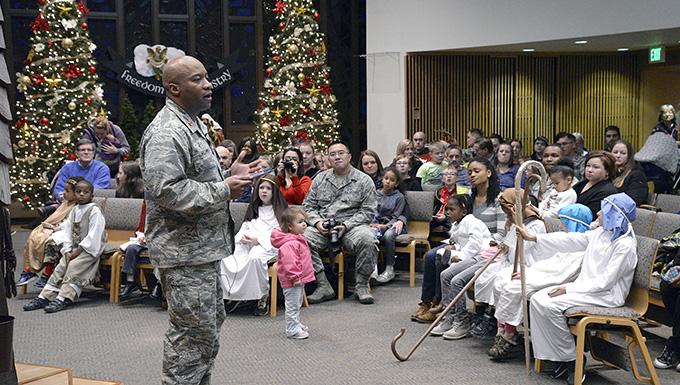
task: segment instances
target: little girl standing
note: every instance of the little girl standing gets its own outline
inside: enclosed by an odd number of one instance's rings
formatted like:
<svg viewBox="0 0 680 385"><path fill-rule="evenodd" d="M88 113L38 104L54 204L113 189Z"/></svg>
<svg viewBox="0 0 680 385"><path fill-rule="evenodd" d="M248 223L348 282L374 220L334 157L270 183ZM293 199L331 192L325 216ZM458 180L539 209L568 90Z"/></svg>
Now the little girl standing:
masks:
<svg viewBox="0 0 680 385"><path fill-rule="evenodd" d="M286 209L281 216L281 229L272 230L271 239L272 245L279 249L277 267L277 273L285 298L286 337L293 339L304 339L309 336L308 329L305 325L301 324L299 318L304 292L304 285L315 280L314 271L311 259L311 253L304 234L307 225L306 223L307 215L302 207L293 206Z"/></svg>
<svg viewBox="0 0 680 385"><path fill-rule="evenodd" d="M382 179L382 189L378 190L377 195L378 204L376 214L370 226L375 230L383 234L378 238L385 244L385 259L386 267L382 274L376 277L376 280L381 283L387 283L395 277L394 269L395 259L395 239L399 235L407 232L407 220L404 214L406 207L406 200L401 191L401 178L398 172L392 168L388 168L384 172Z"/></svg>
<svg viewBox="0 0 680 385"><path fill-rule="evenodd" d="M277 179L270 174L266 174L254 183L253 193L240 230L235 236L235 245L233 254L223 259L221 263L221 279L223 287L223 296L225 300L234 301L258 300L255 314L259 316L268 314L267 300L269 291L268 262L276 257L276 249L271 245L270 238L272 230L279 227L279 221L287 204L279 188ZM233 311L239 303L231 302L228 311Z"/></svg>

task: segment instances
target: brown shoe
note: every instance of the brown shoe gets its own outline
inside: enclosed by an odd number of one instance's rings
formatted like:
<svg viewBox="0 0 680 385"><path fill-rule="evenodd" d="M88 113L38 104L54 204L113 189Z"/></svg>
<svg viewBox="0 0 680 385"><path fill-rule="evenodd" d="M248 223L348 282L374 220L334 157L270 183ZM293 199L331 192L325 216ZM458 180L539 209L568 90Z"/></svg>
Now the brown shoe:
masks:
<svg viewBox="0 0 680 385"><path fill-rule="evenodd" d="M436 315L442 311L443 310L443 306L441 302L440 303L436 305L431 307L429 310L430 313L432 313Z"/></svg>
<svg viewBox="0 0 680 385"><path fill-rule="evenodd" d="M416 321L422 323L431 323L437 318L438 314L435 314L430 311L427 311L420 315L421 316L416 317Z"/></svg>
<svg viewBox="0 0 680 385"><path fill-rule="evenodd" d="M417 312L411 315L411 320L413 321L417 321L417 317L428 311L432 305L422 302L418 305L420 305L419 310L418 308Z"/></svg>

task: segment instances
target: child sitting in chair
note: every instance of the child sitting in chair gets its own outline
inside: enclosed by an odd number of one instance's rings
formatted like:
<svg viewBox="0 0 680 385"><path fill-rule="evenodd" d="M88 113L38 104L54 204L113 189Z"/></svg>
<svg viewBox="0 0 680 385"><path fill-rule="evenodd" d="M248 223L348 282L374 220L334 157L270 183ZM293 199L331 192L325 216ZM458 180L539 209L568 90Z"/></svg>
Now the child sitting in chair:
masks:
<svg viewBox="0 0 680 385"><path fill-rule="evenodd" d="M98 272L100 257L107 239L107 234L105 230L105 219L101 211L92 201L94 188L90 182L84 180L75 185L75 197L76 205L69 214L68 218L61 226L64 236L61 252L63 256L40 294L24 307L25 312L44 308L45 312L52 313L62 311L80 295L84 286L91 284Z"/></svg>

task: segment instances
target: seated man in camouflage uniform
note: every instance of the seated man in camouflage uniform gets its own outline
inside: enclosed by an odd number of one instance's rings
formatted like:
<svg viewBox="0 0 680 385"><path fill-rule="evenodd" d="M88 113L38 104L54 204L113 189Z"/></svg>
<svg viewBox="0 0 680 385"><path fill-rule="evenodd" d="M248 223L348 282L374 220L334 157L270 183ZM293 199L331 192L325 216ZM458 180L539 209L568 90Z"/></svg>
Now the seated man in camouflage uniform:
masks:
<svg viewBox="0 0 680 385"><path fill-rule="evenodd" d="M328 156L333 168L319 174L314 180L303 202L309 216L307 221L309 225L305 234L312 253L312 259L318 288L308 298L309 303L317 303L332 299L336 294L324 274L324 267L318 252L329 248L329 230L322 225L332 218L340 224L336 228L340 242L346 251L356 254L356 286L355 295L362 304L371 304L374 300L368 289L368 280L375 267L377 260L378 242L374 231L368 226L376 213L377 201L375 185L369 176L355 169L350 163L351 155L347 146L343 142L335 141L329 145Z"/></svg>

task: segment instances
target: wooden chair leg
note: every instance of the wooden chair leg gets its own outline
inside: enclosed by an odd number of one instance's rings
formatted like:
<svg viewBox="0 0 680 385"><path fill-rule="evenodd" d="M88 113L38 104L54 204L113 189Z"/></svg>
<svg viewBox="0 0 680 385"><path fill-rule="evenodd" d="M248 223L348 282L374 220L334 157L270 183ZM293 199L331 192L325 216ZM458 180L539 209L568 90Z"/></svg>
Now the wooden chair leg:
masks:
<svg viewBox="0 0 680 385"><path fill-rule="evenodd" d="M269 272L271 277L270 294L270 317L276 317L277 306L278 282L278 277L276 271L276 263L269 267ZM271 273L273 269L273 274Z"/></svg>
<svg viewBox="0 0 680 385"><path fill-rule="evenodd" d="M545 366L546 362L543 360L539 359L535 359L534 368L534 370L538 373L542 373L544 370L545 372Z"/></svg>
<svg viewBox="0 0 680 385"><path fill-rule="evenodd" d="M629 355L633 369L633 374L638 381L650 383L655 385L660 384L660 380L653 364L653 362L646 346L645 339L642 335L640 329L636 325L631 327L633 331L631 338L632 340L628 347ZM636 345L640 351L647 370L650 376L649 378L641 376L638 369L633 349Z"/></svg>
<svg viewBox="0 0 680 385"><path fill-rule="evenodd" d="M309 307L309 304L307 298L305 289L303 287L303 307Z"/></svg>
<svg viewBox="0 0 680 385"><path fill-rule="evenodd" d="M409 283L410 287L414 287L415 285L415 261L416 249L415 242L411 242L409 246L409 254L410 258L409 267Z"/></svg>
<svg viewBox="0 0 680 385"><path fill-rule="evenodd" d="M344 298L344 291L345 289L344 284L345 266L344 253L340 253L337 257L338 265L338 300L343 300Z"/></svg>
<svg viewBox="0 0 680 385"><path fill-rule="evenodd" d="M124 259L124 255L120 253L116 253L109 258L115 258L111 266L111 274L109 286L110 294L110 303L119 303L119 296L121 281L121 275L122 263Z"/></svg>

